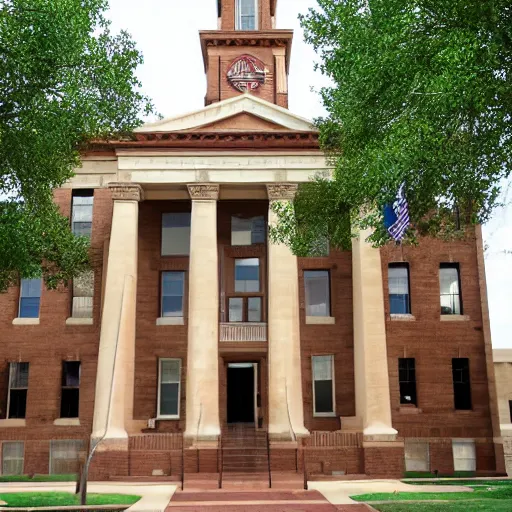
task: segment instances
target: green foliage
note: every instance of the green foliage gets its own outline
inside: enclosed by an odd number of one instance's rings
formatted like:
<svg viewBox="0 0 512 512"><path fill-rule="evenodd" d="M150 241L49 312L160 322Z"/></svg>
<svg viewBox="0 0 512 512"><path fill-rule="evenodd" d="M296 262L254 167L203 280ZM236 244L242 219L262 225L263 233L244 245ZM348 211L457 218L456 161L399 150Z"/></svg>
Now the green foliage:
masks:
<svg viewBox="0 0 512 512"><path fill-rule="evenodd" d="M464 501L458 502L453 502L413 503L402 504L398 503L376 505L372 507L381 512L509 512L512 508L512 500L491 501L489 500L476 501L476 500L469 503Z"/></svg>
<svg viewBox="0 0 512 512"><path fill-rule="evenodd" d="M0 475L0 482L76 482L78 476L74 474L60 475L39 475Z"/></svg>
<svg viewBox="0 0 512 512"><path fill-rule="evenodd" d="M12 493L4 493L0 494L0 500L5 501L8 507L40 507L63 506L72 506L80 504L80 497L72 493L60 492L28 492L18 493L14 492ZM88 494L87 499L87 505L131 505L139 500L140 496L117 494Z"/></svg>
<svg viewBox="0 0 512 512"><path fill-rule="evenodd" d="M356 228L375 227L372 239L377 246L390 240L382 226L382 206L394 200L400 184L405 181L413 228L410 233L412 240L418 235L450 236L462 226L486 221L497 204L501 181L510 176L512 136L512 11L509 0L318 0L318 7L301 17L306 39L320 56L319 70L331 79L332 85L321 90L321 96L329 117L318 120L322 147L334 161L334 181L330 184L317 180L318 192L314 186L303 187L301 193L311 195L311 202L302 197L296 204L297 219L301 218L303 230L314 229L319 223L328 227L331 245L347 248L347 236L340 236L340 224L331 229L333 216L340 207L346 207ZM293 241L289 238L291 217L283 215L277 237L293 246ZM313 201L326 192L322 210ZM452 214L455 207L461 213L456 217Z"/></svg>
<svg viewBox="0 0 512 512"><path fill-rule="evenodd" d="M53 287L82 271L88 260L87 243L72 236L68 224L52 206L52 191L73 176L73 169L80 165L80 151L90 139L106 138L130 131L139 124L139 113L152 111L152 104L140 93L135 71L142 59L128 33L112 34L104 14L108 6L107 0L0 0L0 199L0 291L21 276L30 277L41 267L47 286Z"/></svg>

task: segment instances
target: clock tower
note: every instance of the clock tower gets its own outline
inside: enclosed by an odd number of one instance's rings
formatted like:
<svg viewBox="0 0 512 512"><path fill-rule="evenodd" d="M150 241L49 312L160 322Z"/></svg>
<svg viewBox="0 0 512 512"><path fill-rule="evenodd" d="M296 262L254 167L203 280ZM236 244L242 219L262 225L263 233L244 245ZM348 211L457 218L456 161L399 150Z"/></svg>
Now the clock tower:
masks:
<svg viewBox="0 0 512 512"><path fill-rule="evenodd" d="M275 18L277 0L218 0L218 31L201 31L200 36L207 80L206 106L245 93L249 93L282 107L288 108L288 80L289 64L293 34L293 30L275 30Z"/></svg>

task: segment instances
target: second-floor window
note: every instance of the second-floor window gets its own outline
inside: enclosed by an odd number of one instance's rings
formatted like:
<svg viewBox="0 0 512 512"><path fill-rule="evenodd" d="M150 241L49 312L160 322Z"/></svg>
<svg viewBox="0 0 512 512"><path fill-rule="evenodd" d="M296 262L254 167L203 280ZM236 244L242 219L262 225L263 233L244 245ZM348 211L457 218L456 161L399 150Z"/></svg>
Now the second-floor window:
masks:
<svg viewBox="0 0 512 512"><path fill-rule="evenodd" d="M21 284L19 308L19 312L18 314L19 318L38 318L39 316L42 280L38 278L39 279L22 279Z"/></svg>
<svg viewBox="0 0 512 512"><path fill-rule="evenodd" d="M12 419L24 419L26 415L29 369L29 363L25 362L11 362L9 368L9 380L8 395L7 418Z"/></svg>
<svg viewBox="0 0 512 512"><path fill-rule="evenodd" d="M64 361L62 369L62 379L61 402L61 407L60 418L79 418L79 398L80 376L80 362L76 361Z"/></svg>
<svg viewBox="0 0 512 512"><path fill-rule="evenodd" d="M235 259L235 293L243 293L260 292L260 263L258 258L247 258L243 259Z"/></svg>
<svg viewBox="0 0 512 512"><path fill-rule="evenodd" d="M162 217L162 237L161 256L176 256L189 255L190 247L191 216L190 212L180 212L178 213L165 213Z"/></svg>
<svg viewBox="0 0 512 512"><path fill-rule="evenodd" d="M330 317L330 273L326 270L313 271L304 271L305 297L306 316Z"/></svg>
<svg viewBox="0 0 512 512"><path fill-rule="evenodd" d="M440 279L440 293L441 315L462 315L462 306L460 282L460 271L458 263L442 263L440 266L439 281Z"/></svg>
<svg viewBox="0 0 512 512"><path fill-rule="evenodd" d="M262 297L231 297L229 300L229 322L247 322L260 323L262 320Z"/></svg>
<svg viewBox="0 0 512 512"><path fill-rule="evenodd" d="M162 283L161 288L162 292L161 303L161 317L184 317L184 294L185 272L179 271L162 272Z"/></svg>
<svg viewBox="0 0 512 512"><path fill-rule="evenodd" d="M258 0L236 0L236 30L257 30L257 14Z"/></svg>
<svg viewBox="0 0 512 512"><path fill-rule="evenodd" d="M73 190L72 201L72 232L78 236L85 236L90 237L92 230L93 206L93 200L94 190Z"/></svg>
<svg viewBox="0 0 512 512"><path fill-rule="evenodd" d="M406 263L390 263L388 270L389 300L390 306L390 314L411 314L409 286L409 265Z"/></svg>
<svg viewBox="0 0 512 512"><path fill-rule="evenodd" d="M266 231L265 220L264 216L260 216L251 218L245 218L233 216L231 220L231 246L242 246L265 243Z"/></svg>
<svg viewBox="0 0 512 512"><path fill-rule="evenodd" d="M400 404L405 405L410 404L417 405L416 377L415 372L415 358L399 358L399 376L400 398Z"/></svg>

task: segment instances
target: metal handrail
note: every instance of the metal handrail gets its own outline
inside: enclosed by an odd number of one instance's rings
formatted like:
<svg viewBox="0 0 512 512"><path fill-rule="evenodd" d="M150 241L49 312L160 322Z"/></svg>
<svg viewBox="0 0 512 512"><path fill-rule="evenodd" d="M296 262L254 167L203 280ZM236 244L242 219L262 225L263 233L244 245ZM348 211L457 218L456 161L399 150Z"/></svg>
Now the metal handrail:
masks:
<svg viewBox="0 0 512 512"><path fill-rule="evenodd" d="M182 436L182 442L181 461L181 485L182 491L184 490L185 472L185 458L184 454L185 444L185 439L183 435Z"/></svg>
<svg viewBox="0 0 512 512"><path fill-rule="evenodd" d="M222 434L222 430L219 437L219 441L220 449L219 451L220 455L220 464L219 483L219 489L222 489L223 477L223 449Z"/></svg>
<svg viewBox="0 0 512 512"><path fill-rule="evenodd" d="M272 487L271 465L270 450L270 444L268 430L267 433L266 437L267 441L267 453L268 463L269 483L269 489L273 488Z"/></svg>
<svg viewBox="0 0 512 512"><path fill-rule="evenodd" d="M307 469L306 452L306 448L304 445L304 440L302 441L303 455L303 465L304 485L304 490L308 490L308 483Z"/></svg>

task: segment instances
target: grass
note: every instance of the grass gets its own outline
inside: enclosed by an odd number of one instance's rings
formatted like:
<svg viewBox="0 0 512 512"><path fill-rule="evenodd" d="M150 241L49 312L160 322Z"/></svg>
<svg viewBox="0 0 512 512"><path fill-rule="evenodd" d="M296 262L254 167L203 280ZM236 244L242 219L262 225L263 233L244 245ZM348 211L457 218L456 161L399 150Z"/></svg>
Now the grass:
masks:
<svg viewBox="0 0 512 512"><path fill-rule="evenodd" d="M6 502L8 507L40 507L63 506L74 506L80 504L80 496L71 493L61 492L32 492L18 493L15 492L11 493L0 493L0 500ZM88 494L87 499L87 505L131 505L139 500L140 496L117 494Z"/></svg>
<svg viewBox="0 0 512 512"><path fill-rule="evenodd" d="M438 474L436 477L436 474L431 472L405 472L404 478L441 478L445 477L454 478L471 478L475 476L475 472L465 472L459 471L448 475Z"/></svg>
<svg viewBox="0 0 512 512"><path fill-rule="evenodd" d="M25 475L0 476L0 482L63 482L76 481L77 476L73 474L66 475L31 475L33 476Z"/></svg>
<svg viewBox="0 0 512 512"><path fill-rule="evenodd" d="M429 482L424 484L437 485L449 485L466 486L472 488L474 492L457 492L451 493L441 492L437 493L415 492L383 493L376 493L356 496L352 497L355 501L366 502L388 501L393 503L387 504L383 503L371 505L381 512L504 512L512 512L512 480L452 480L454 479ZM400 501L422 501L419 503L400 503Z"/></svg>

